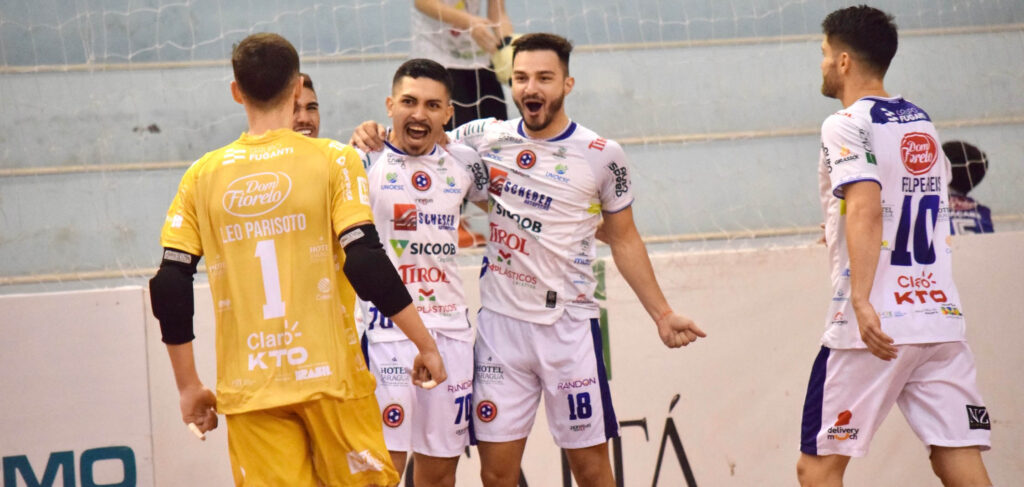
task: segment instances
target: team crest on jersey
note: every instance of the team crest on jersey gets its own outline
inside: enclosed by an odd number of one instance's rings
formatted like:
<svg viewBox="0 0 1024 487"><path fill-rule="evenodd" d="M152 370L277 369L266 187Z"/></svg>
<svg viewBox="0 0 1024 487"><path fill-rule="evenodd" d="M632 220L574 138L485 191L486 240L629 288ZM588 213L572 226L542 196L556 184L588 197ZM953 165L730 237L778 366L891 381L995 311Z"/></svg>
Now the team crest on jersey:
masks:
<svg viewBox="0 0 1024 487"><path fill-rule="evenodd" d="M478 419L483 422L488 423L494 420L498 413L498 408L492 401L484 400L477 405L476 411Z"/></svg>
<svg viewBox="0 0 1024 487"><path fill-rule="evenodd" d="M384 408L382 415L383 423L387 426L393 428L399 427L404 421L404 410L400 404L391 404Z"/></svg>
<svg viewBox="0 0 1024 487"><path fill-rule="evenodd" d="M934 165L938 158L938 145L934 138L929 134L921 132L911 132L904 135L900 143L901 158L907 171L914 175L921 175L927 173Z"/></svg>
<svg viewBox="0 0 1024 487"><path fill-rule="evenodd" d="M412 176L411 181L413 185L417 190L422 191L426 191L430 188L432 183L429 174L423 171L416 171Z"/></svg>
<svg viewBox="0 0 1024 487"><path fill-rule="evenodd" d="M536 164L537 160L537 156L533 151L529 150L523 150L517 154L516 159L517 164L520 168L525 169L530 169Z"/></svg>

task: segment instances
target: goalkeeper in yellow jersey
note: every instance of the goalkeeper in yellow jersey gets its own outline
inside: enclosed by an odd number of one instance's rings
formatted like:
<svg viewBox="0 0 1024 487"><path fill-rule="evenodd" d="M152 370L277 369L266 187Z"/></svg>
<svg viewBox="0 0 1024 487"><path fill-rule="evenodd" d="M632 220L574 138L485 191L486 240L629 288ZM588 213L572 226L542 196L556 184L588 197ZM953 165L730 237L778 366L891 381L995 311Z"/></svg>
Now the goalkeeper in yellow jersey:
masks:
<svg viewBox="0 0 1024 487"><path fill-rule="evenodd" d="M226 415L232 472L237 485L296 486L391 485L399 481L384 444L374 390L375 382L362 357L352 314L357 296L372 303L402 329L419 351L410 373L415 384L427 387L445 380L446 372L435 343L423 324L402 281L386 256L372 221L366 175L356 151L333 140L309 138L292 131L293 107L302 90L297 51L287 40L273 33L251 34L235 47L232 55L234 99L245 107L249 130L233 143L204 155L187 170L167 214L161 237L164 260L150 284L153 311L168 349L179 392L183 420L204 432L217 427L217 412ZM196 372L193 354L193 278L199 258L205 257L217 326L217 395L203 386Z"/></svg>

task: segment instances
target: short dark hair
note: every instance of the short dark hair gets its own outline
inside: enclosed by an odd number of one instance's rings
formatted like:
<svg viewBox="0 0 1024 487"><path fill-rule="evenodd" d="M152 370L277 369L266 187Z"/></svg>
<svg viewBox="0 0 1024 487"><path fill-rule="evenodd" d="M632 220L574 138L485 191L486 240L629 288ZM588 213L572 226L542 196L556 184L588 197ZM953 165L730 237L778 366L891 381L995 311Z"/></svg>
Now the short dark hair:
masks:
<svg viewBox="0 0 1024 487"><path fill-rule="evenodd" d="M303 87L308 88L315 93L315 90L313 82L311 78L307 73L299 73L303 80Z"/></svg>
<svg viewBox="0 0 1024 487"><path fill-rule="evenodd" d="M962 141L950 141L942 144L943 151L950 162L952 178L948 186L961 194L966 195L981 182L987 171L988 165L987 155L976 146Z"/></svg>
<svg viewBox="0 0 1024 487"><path fill-rule="evenodd" d="M532 51L549 50L555 52L562 64L566 77L569 73L569 60L573 47L572 43L564 37L555 34L547 33L529 33L518 38L512 43L513 49L513 62L517 53L528 51Z"/></svg>
<svg viewBox="0 0 1024 487"><path fill-rule="evenodd" d="M235 79L242 92L252 102L262 109L274 104L290 86L299 72L299 56L293 45L281 36L273 33L256 33L248 36L235 46L232 53L232 65Z"/></svg>
<svg viewBox="0 0 1024 487"><path fill-rule="evenodd" d="M872 7L862 5L836 10L829 14L822 23L822 29L829 43L838 43L848 48L877 75L884 76L897 50L898 44L897 28L891 15Z"/></svg>
<svg viewBox="0 0 1024 487"><path fill-rule="evenodd" d="M415 79L423 77L437 81L445 87L446 92L450 97L453 91L453 83L450 75L446 69L440 64L433 60L422 58L414 58L405 62L397 69L393 78L393 82L392 89L394 89L404 77L409 77Z"/></svg>

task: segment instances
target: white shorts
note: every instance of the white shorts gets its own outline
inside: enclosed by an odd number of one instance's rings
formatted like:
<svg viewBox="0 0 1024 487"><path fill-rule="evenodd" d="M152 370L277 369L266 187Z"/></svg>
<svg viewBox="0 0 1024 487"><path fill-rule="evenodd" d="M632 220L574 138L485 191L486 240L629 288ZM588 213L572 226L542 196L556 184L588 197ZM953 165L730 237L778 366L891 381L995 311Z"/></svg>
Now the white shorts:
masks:
<svg viewBox="0 0 1024 487"><path fill-rule="evenodd" d="M603 360L601 335L598 320L573 320L565 313L554 325L539 325L519 320L484 309L478 315L478 335L475 348L476 366L474 403L476 415L474 427L477 440L492 442L512 441L527 437L532 428L543 391L549 428L557 445L562 448L574 449L597 445L618 436L618 424L613 409Z"/></svg>
<svg viewBox="0 0 1024 487"><path fill-rule="evenodd" d="M986 451L990 446L990 421L982 399L977 389L974 357L965 341L943 343L897 345L898 357L888 362L880 360L865 349L831 349L823 347L814 363L804 405L801 440L801 452L811 455L839 455L861 457L867 454L870 441L894 403L898 404L912 429L926 446L960 447L977 446Z"/></svg>
<svg viewBox="0 0 1024 487"><path fill-rule="evenodd" d="M370 369L377 379L376 396L381 412L385 442L389 451L414 452L429 456L447 458L460 456L470 443L473 378L473 343L453 339L438 333L432 333L447 370L447 380L429 391L412 385L409 372L418 350L410 340L370 343L364 338L364 352Z"/></svg>

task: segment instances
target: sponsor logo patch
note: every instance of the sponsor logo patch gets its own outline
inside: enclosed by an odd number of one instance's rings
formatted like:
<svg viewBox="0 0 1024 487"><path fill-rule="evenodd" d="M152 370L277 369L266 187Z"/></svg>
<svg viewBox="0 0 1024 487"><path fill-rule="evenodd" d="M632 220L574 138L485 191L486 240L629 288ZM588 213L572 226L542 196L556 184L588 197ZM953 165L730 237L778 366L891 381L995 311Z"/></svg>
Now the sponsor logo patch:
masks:
<svg viewBox="0 0 1024 487"><path fill-rule="evenodd" d="M932 136L926 133L918 132L911 132L904 135L901 141L900 148L902 161L906 170L913 175L919 175L927 173L934 165L938 158L938 144Z"/></svg>
<svg viewBox="0 0 1024 487"><path fill-rule="evenodd" d="M966 405L968 419L969 425L969 429L979 429L990 430L991 426L989 417L987 410L984 406L980 406Z"/></svg>
<svg viewBox="0 0 1024 487"><path fill-rule="evenodd" d="M827 439L839 441L853 440L857 440L859 432L859 428L846 427L850 424L853 415L851 411L845 410L837 415L837 420L832 427L828 428L827 433Z"/></svg>

